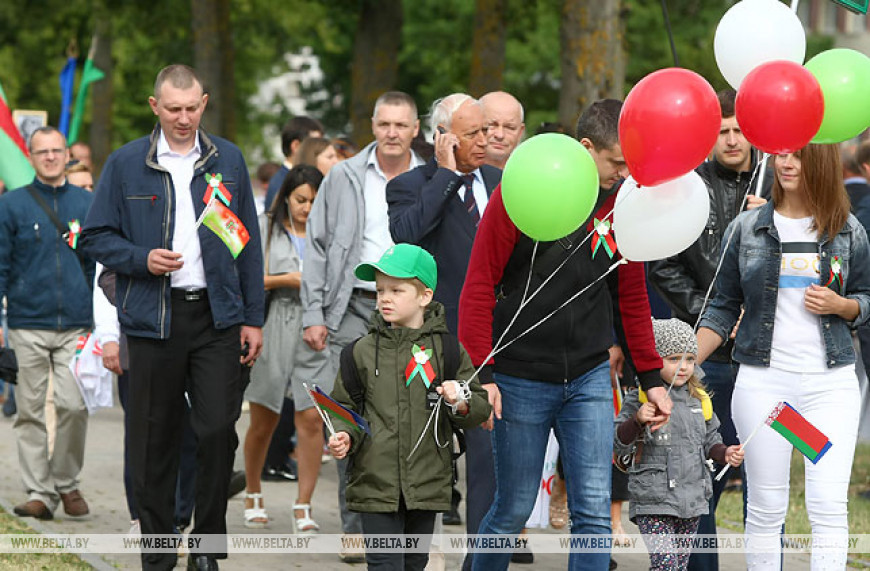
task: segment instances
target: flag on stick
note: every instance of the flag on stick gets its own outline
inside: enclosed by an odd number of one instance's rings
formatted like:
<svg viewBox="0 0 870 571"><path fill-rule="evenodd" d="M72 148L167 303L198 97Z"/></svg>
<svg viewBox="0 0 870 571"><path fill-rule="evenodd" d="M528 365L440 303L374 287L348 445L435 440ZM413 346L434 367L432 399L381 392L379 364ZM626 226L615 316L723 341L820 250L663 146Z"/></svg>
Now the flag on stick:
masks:
<svg viewBox="0 0 870 571"><path fill-rule="evenodd" d="M214 232L226 245L234 258L237 258L249 240L250 236L245 226L234 213L215 198L211 198L202 216L202 223Z"/></svg>
<svg viewBox="0 0 870 571"><path fill-rule="evenodd" d="M0 180L4 181L7 189L14 189L29 184L33 180L35 173L31 164L28 159L28 153L23 139L12 118L11 112L7 104L5 93L0 85Z"/></svg>
<svg viewBox="0 0 870 571"><path fill-rule="evenodd" d="M309 389L309 393L316 404L320 409L326 413L346 422L352 427L371 435L370 429L367 422L363 417L351 410L343 406L324 393L320 388L315 385L313 389Z"/></svg>
<svg viewBox="0 0 870 571"><path fill-rule="evenodd" d="M60 73L59 80L61 95L61 110L58 129L66 138L69 133L69 128L71 108L73 98L76 64L77 58L71 54L67 60L66 64Z"/></svg>
<svg viewBox="0 0 870 571"><path fill-rule="evenodd" d="M767 418L766 423L779 433L812 462L816 464L832 445L829 439L788 403L783 401L778 404Z"/></svg>
<svg viewBox="0 0 870 571"><path fill-rule="evenodd" d="M75 110L73 114L69 131L68 144L74 143L77 141L85 110L89 85L94 82L103 79L105 76L104 72L94 66L93 58L96 48L97 42L96 35L92 40L81 78L76 99Z"/></svg>

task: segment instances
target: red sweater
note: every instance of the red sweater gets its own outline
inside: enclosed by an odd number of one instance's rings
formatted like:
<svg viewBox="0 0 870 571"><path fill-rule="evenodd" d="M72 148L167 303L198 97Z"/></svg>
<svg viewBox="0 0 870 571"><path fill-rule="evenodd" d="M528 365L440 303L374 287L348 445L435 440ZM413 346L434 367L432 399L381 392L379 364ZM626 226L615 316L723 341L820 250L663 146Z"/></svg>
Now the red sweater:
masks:
<svg viewBox="0 0 870 571"><path fill-rule="evenodd" d="M598 282L534 330L524 335L487 362L497 372L519 377L550 382L563 382L580 376L608 358L607 350L613 343L613 299L617 303L628 349L644 389L662 385L659 372L663 362L655 350L643 263L630 262L621 265L605 279ZM477 367L482 364L517 311L528 276L533 242L519 231L508 216L498 186L491 197L477 231L459 307L459 338ZM503 346L603 274L620 256L609 258L602 244L593 257L592 240L587 240L566 264L533 300L526 305L502 342ZM606 198L586 226L587 233L593 231L593 218L601 219L612 210L616 193ZM546 276L535 273L528 292L533 292ZM545 247L562 248L558 243L540 243L536 259L541 259ZM488 370L481 378L482 382L491 381ZM517 284L504 292L504 283ZM502 295L496 300L496 289L502 287Z"/></svg>

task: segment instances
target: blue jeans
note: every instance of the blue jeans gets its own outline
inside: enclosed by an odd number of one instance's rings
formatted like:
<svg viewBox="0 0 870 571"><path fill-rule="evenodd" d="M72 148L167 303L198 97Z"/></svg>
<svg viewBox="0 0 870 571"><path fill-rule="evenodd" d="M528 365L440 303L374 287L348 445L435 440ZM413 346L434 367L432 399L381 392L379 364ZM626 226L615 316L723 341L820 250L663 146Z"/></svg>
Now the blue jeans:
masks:
<svg viewBox="0 0 870 571"><path fill-rule="evenodd" d="M497 373L494 377L502 395L502 420L496 420L492 436L496 483L495 498L479 529L479 534L516 536L524 526L534 506L541 478L549 432L553 427L560 446L560 452L566 477L572 534L610 535L610 475L613 444L613 416L611 388L608 363L604 362L579 377L562 384L523 379ZM570 553L569 569L607 570L609 563L609 552L596 553ZM482 552L474 554L472 568L476 571L506 570L510 562L511 553Z"/></svg>

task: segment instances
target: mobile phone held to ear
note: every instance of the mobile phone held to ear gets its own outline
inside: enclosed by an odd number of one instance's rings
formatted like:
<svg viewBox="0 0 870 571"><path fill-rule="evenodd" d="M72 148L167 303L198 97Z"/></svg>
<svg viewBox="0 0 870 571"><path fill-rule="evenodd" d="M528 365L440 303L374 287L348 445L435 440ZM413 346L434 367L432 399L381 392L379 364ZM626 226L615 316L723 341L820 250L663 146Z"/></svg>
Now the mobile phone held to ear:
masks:
<svg viewBox="0 0 870 571"><path fill-rule="evenodd" d="M448 132L443 126L439 125L436 128L438 132L442 135L446 135ZM458 139L453 145L454 149L459 146Z"/></svg>

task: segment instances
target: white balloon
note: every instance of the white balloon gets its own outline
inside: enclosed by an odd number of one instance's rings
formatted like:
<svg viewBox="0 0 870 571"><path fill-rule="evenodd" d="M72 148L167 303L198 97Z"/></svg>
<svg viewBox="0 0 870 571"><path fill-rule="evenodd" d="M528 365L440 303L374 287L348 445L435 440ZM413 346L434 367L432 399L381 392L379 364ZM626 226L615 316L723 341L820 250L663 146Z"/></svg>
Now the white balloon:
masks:
<svg viewBox="0 0 870 571"><path fill-rule="evenodd" d="M714 54L719 69L723 76L734 89L738 89L746 75L760 64L776 60L787 60L803 65L806 49L806 36L803 26L795 13L785 4L777 0L743 0L730 8L719 22L714 39Z"/></svg>
<svg viewBox="0 0 870 571"><path fill-rule="evenodd" d="M639 188L636 181L630 177L621 186L615 202L613 228L618 250L626 259L633 261L649 261L663 259L681 252L697 240L707 223L710 205L706 184L696 172L691 171L685 175L657 186L643 186Z"/></svg>

